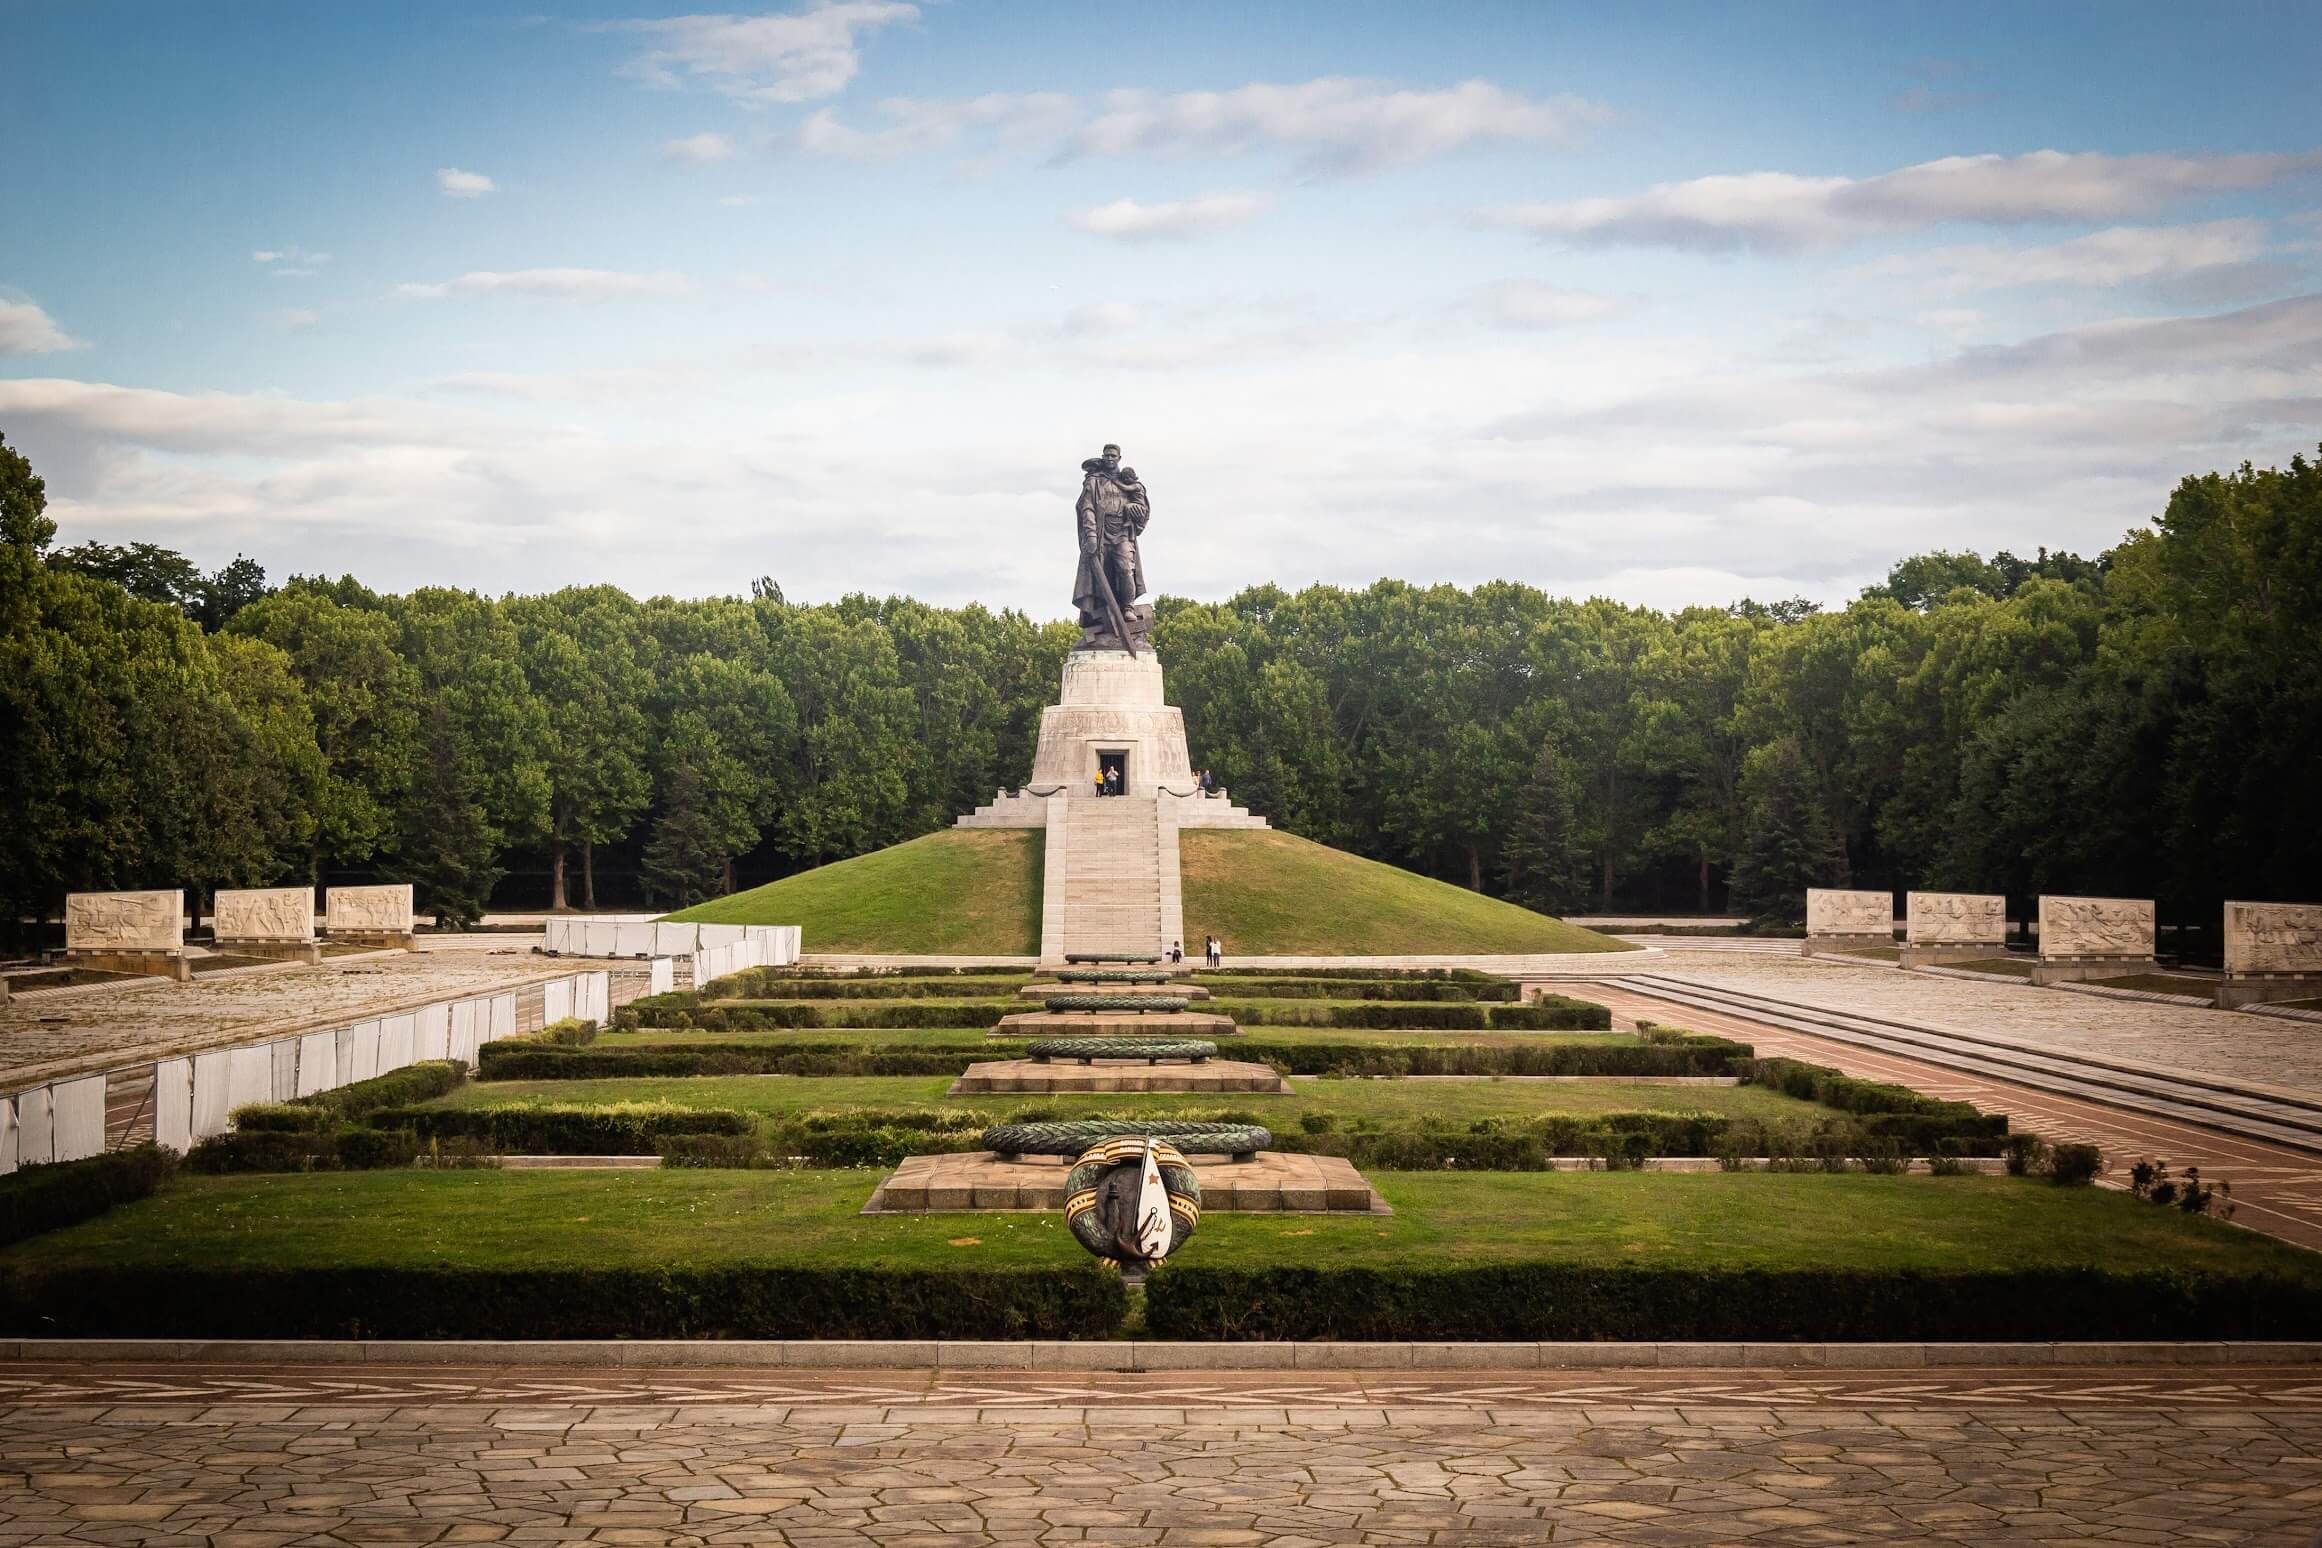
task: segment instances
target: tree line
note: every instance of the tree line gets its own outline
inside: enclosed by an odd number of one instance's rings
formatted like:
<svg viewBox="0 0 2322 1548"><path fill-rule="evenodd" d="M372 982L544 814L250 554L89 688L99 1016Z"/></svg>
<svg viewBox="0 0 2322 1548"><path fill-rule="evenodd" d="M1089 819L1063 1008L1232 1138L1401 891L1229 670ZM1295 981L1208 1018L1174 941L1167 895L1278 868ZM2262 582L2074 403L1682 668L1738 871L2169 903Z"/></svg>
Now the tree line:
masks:
<svg viewBox="0 0 2322 1548"><path fill-rule="evenodd" d="M2284 467L2185 478L2156 519L2101 556L1923 553L1838 611L1795 601L1676 611L1558 598L1529 585L1251 588L1219 604L1160 598L1154 638L1200 765L1287 830L1554 912L1641 907L1795 916L1809 884L2151 895L2188 918L2227 898L2322 898L2322 834L2310 812L2322 779L2322 468L2296 456ZM1022 779L1075 629L1015 612L860 597L800 606L764 578L748 597L638 600L609 585L495 599L448 587L381 595L352 578L267 580L248 558L210 574L153 544L56 546L39 477L0 440L0 901L10 916L56 912L66 891L151 885L224 886L386 877L417 882L423 906L459 921L500 906L674 905L927 833Z"/></svg>

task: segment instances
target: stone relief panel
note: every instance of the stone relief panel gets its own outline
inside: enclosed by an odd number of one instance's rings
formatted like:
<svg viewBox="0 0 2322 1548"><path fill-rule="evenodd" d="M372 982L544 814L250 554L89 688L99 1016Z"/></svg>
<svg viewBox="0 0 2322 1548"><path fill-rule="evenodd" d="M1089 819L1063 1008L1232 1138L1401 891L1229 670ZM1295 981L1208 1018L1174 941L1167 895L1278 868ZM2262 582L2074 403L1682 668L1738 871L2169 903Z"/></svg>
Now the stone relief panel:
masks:
<svg viewBox="0 0 2322 1548"><path fill-rule="evenodd" d="M2322 976L2322 906L2228 901L2225 905L2224 967L2228 973L2308 974Z"/></svg>
<svg viewBox="0 0 2322 1548"><path fill-rule="evenodd" d="M265 889L221 889L215 896L214 931L218 941L311 942L314 938L314 889L308 886Z"/></svg>
<svg viewBox="0 0 2322 1548"><path fill-rule="evenodd" d="M1953 894L1912 891L1907 897L1907 940L1909 944L2004 944L2006 937L2005 899L2000 895Z"/></svg>
<svg viewBox="0 0 2322 1548"><path fill-rule="evenodd" d="M1861 935L1891 938L1893 923L1893 897L1889 892L1811 888L1807 892L1807 931L1809 936Z"/></svg>
<svg viewBox="0 0 2322 1548"><path fill-rule="evenodd" d="M413 890L410 883L372 886L331 887L326 894L326 927L333 932L344 931L406 933L413 929Z"/></svg>
<svg viewBox="0 0 2322 1548"><path fill-rule="evenodd" d="M181 949L183 944L183 893L177 889L107 893L79 893L67 895L66 928L68 950L144 951Z"/></svg>
<svg viewBox="0 0 2322 1548"><path fill-rule="evenodd" d="M2039 951L2046 958L2115 956L2149 958L2155 950L2155 914L2152 900L2043 896L2039 900Z"/></svg>

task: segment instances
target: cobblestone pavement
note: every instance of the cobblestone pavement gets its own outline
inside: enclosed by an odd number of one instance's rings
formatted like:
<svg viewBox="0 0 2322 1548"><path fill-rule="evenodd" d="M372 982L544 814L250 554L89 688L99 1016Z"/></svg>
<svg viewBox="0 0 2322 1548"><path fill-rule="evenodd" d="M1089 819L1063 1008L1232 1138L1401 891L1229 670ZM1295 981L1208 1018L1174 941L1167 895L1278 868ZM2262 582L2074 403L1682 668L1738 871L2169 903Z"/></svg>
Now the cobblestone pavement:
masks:
<svg viewBox="0 0 2322 1548"><path fill-rule="evenodd" d="M16 1089L5 1082L43 1079L259 1038L267 1028L324 1016L357 1020L369 1007L461 997L603 964L541 957L501 937L487 949L369 955L182 983L160 979L114 987L22 993L0 1006L0 1089Z"/></svg>
<svg viewBox="0 0 2322 1548"><path fill-rule="evenodd" d="M0 1404L0 1543L372 1544L418 1542L878 1545L1098 1543L1316 1548L1339 1544L2199 1544L2307 1548L2322 1522L2322 1374L2251 1369L1846 1374L1465 1372L1057 1377L881 1372L731 1374L537 1371L159 1372L96 1367L35 1372L44 1387ZM204 1388L136 1397L106 1383L123 1379Z"/></svg>
<svg viewBox="0 0 2322 1548"><path fill-rule="evenodd" d="M1585 984L1570 991L1610 1007L1616 1028L1630 1031L1640 1018L1747 1041L1764 1054L1798 1058L1869 1079L1895 1082L1932 1097L1968 1102L1985 1111L2008 1113L2013 1127L2055 1141L2097 1144L2111 1163L2110 1184L2122 1184L2126 1167L2141 1157L2167 1162L2174 1170L2197 1165L2206 1180L2232 1182L2235 1223L2322 1251L2322 1156L2158 1116L2144 1114L1771 1025L1742 1014L1705 1010L1610 984ZM2064 996L2071 1001L2140 1010L2138 1002L2112 1002L2085 996Z"/></svg>
<svg viewBox="0 0 2322 1548"><path fill-rule="evenodd" d="M1782 997L1803 1005L1897 1018L2014 1040L2033 1046L2104 1055L2279 1087L2322 1092L2322 1029L2303 1022L2156 1001L2124 1000L2002 980L1985 983L1953 976L1908 973L1895 968L1819 961L1785 953L1742 953L1668 945L1666 958L1650 970L1723 987Z"/></svg>

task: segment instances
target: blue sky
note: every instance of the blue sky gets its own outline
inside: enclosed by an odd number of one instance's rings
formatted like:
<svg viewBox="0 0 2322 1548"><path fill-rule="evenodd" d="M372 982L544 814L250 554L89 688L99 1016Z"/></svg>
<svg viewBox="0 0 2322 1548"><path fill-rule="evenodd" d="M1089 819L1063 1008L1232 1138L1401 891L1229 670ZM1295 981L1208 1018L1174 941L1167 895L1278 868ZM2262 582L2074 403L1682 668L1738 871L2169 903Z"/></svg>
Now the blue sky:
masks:
<svg viewBox="0 0 2322 1548"><path fill-rule="evenodd" d="M2156 510L2179 473L2311 451L2322 436L2322 45L2311 5L1102 7L874 0L712 16L607 3L532 17L465 5L11 3L0 7L11 218L0 226L0 430L45 472L64 541L153 539L215 564L246 551L276 574L353 571L378 587L455 583L493 591L611 580L638 592L728 593L769 572L801 599L865 590L1064 612L1077 460L1118 439L1154 492L1148 571L1163 590L1215 598L1251 582L1509 579L1663 605L1797 594L1842 601L1901 554L1934 546L2100 549Z"/></svg>

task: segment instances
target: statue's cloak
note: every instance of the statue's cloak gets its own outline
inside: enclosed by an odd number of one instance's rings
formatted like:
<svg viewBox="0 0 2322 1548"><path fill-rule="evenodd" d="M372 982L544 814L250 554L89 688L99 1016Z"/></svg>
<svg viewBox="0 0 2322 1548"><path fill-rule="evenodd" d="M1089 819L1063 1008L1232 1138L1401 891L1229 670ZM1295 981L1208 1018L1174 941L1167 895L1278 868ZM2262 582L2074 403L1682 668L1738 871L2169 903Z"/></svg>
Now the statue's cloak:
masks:
<svg viewBox="0 0 2322 1548"><path fill-rule="evenodd" d="M1105 561L1118 605L1125 610L1146 591L1138 540L1150 519L1149 497L1141 482L1123 481L1098 458L1084 464L1084 485L1075 509L1080 558L1072 594L1082 628L1110 627L1094 565Z"/></svg>

